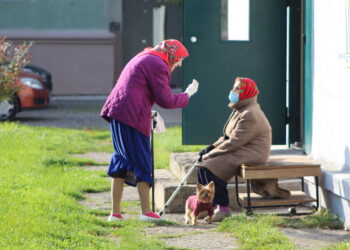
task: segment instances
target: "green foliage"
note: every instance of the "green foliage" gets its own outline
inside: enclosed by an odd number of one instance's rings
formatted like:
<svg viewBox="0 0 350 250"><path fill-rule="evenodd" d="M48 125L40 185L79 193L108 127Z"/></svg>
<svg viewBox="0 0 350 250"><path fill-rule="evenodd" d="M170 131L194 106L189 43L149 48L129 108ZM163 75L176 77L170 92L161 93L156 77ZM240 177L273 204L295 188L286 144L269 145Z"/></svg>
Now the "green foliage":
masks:
<svg viewBox="0 0 350 250"><path fill-rule="evenodd" d="M18 45L14 45L14 43L10 41L6 41L6 39L4 36L0 36L0 101L7 100L11 99L12 95L19 90L19 86L16 86L16 79L19 74L22 70L24 65L28 63L30 55L29 50L33 44L30 42L26 42Z"/></svg>

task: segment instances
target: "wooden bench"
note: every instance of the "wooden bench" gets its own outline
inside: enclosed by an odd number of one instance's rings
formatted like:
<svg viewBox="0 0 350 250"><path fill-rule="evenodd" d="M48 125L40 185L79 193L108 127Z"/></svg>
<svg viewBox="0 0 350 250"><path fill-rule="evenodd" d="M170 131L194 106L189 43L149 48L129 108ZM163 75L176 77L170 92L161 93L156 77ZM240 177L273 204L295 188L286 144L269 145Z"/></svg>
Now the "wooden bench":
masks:
<svg viewBox="0 0 350 250"><path fill-rule="evenodd" d="M300 159L296 158L287 159L283 159L271 159L265 164L242 164L240 168L239 173L236 177L236 196L238 205L243 208L247 209L247 214L252 214L252 208L278 207L287 206L291 207L290 213L296 214L295 206L302 205L312 202L316 202L315 210L317 211L319 204L318 182L318 178L321 174L320 164L316 164L305 158ZM251 192L251 180L256 179L270 179L273 178L279 179L282 178L301 178L301 191L291 191L291 195L289 198L281 199L266 199L257 194ZM304 176L315 176L316 195L316 199L312 198L304 192ZM240 177L247 182L247 193L239 193L238 186L238 177ZM307 161L301 161L299 160L306 160Z"/></svg>

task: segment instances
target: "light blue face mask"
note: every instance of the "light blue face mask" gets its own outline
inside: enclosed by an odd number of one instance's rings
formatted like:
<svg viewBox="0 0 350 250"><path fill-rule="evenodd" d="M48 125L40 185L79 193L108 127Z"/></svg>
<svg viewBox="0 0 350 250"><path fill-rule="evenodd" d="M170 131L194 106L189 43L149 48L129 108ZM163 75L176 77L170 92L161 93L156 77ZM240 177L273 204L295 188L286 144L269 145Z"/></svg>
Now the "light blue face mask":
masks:
<svg viewBox="0 0 350 250"><path fill-rule="evenodd" d="M231 89L229 96L228 97L230 101L230 102L237 103L239 100L239 93L238 95L235 91L234 93Z"/></svg>

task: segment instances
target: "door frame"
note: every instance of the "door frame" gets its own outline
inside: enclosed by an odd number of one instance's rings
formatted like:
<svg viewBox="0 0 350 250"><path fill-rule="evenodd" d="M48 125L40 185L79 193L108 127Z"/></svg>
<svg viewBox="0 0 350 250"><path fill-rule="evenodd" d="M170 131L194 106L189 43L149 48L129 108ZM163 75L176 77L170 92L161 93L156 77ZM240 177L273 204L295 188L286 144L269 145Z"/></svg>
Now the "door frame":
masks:
<svg viewBox="0 0 350 250"><path fill-rule="evenodd" d="M301 106L302 113L301 118L301 140L302 148L307 154L311 153L312 139L312 120L313 106L312 108L313 100L312 96L313 82L313 31L312 33L313 25L313 0L302 0L302 5L301 3L302 9L301 22L302 36L303 36L301 49L302 53L302 71L301 78L302 82L301 91L302 91Z"/></svg>
<svg viewBox="0 0 350 250"><path fill-rule="evenodd" d="M290 25L289 44L289 87L288 91L289 95L289 99L286 122L289 126L287 145L293 147L300 148L302 144L302 137L303 105L303 42L302 26L303 20L303 0L290 0L286 2L290 9L290 17L289 21Z"/></svg>

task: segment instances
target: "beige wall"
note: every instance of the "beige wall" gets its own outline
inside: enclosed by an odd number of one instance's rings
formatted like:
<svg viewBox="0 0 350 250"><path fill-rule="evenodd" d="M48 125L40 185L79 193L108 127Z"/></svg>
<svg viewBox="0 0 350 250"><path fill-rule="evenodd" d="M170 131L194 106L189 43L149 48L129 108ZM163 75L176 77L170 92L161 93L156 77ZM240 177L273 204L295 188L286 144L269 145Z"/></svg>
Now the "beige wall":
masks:
<svg viewBox="0 0 350 250"><path fill-rule="evenodd" d="M121 32L114 34L107 31L93 30L76 31L18 31L14 32L8 31L0 31L0 35L6 35L8 39L17 41L30 40L36 42L31 50L32 54L31 64L42 67L51 72L53 79L53 95L73 95L80 94L87 95L108 94L112 89L121 70L122 49L121 38Z"/></svg>

